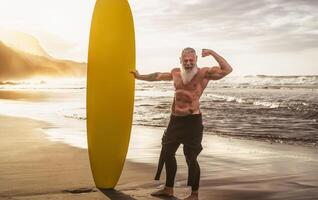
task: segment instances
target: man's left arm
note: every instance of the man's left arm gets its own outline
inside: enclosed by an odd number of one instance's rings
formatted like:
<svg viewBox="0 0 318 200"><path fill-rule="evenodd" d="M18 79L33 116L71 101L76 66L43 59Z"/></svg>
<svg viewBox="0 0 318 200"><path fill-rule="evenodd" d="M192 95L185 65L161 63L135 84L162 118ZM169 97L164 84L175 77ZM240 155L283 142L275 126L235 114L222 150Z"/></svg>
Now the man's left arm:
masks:
<svg viewBox="0 0 318 200"><path fill-rule="evenodd" d="M217 62L218 62L219 66L215 66L210 68L209 67L205 75L206 78L210 80L217 80L221 79L232 72L233 70L229 63L221 56L216 53L215 51L207 49L203 49L202 52L202 57L210 56L210 55L214 57Z"/></svg>

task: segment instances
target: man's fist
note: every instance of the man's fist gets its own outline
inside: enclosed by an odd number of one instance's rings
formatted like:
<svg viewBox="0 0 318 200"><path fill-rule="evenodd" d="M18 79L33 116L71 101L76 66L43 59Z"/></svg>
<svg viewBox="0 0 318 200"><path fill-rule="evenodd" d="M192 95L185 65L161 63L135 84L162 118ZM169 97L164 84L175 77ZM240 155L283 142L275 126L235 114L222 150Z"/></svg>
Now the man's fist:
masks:
<svg viewBox="0 0 318 200"><path fill-rule="evenodd" d="M136 70L132 71L129 72L134 75L135 79L136 78L140 75L138 71Z"/></svg>
<svg viewBox="0 0 318 200"><path fill-rule="evenodd" d="M212 55L213 51L209 49L202 49L202 57L206 57L207 56Z"/></svg>

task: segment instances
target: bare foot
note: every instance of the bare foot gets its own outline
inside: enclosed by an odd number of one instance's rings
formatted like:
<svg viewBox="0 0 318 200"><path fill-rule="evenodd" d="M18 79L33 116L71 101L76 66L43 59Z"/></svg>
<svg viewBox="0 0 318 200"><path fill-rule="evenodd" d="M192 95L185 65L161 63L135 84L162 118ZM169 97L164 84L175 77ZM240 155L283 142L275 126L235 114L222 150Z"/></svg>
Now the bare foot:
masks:
<svg viewBox="0 0 318 200"><path fill-rule="evenodd" d="M171 187L164 187L164 188L159 190L152 193L150 194L153 196L161 196L172 197L173 195L173 188Z"/></svg>
<svg viewBox="0 0 318 200"><path fill-rule="evenodd" d="M182 200L198 200L198 193L190 193L192 194L187 197Z"/></svg>

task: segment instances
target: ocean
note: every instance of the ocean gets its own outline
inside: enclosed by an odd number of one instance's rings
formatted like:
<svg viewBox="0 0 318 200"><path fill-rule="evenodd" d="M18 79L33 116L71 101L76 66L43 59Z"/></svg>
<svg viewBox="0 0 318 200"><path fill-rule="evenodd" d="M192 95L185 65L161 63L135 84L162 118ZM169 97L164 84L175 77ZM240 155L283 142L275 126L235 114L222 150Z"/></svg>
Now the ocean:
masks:
<svg viewBox="0 0 318 200"><path fill-rule="evenodd" d="M200 99L200 108L203 115L204 133L234 138L258 140L280 143L318 147L318 76L272 76L259 75L255 76L230 76L218 81L211 81ZM86 114L85 110L86 86L85 79L73 79L64 81L12 82L0 82L0 114L27 117L47 121L53 125L45 130L48 139L64 142L77 147L86 148ZM164 81L158 82L149 82L136 80L135 102L133 124L139 126L166 127L169 119L174 92L173 83ZM35 100L32 95L39 98Z"/></svg>

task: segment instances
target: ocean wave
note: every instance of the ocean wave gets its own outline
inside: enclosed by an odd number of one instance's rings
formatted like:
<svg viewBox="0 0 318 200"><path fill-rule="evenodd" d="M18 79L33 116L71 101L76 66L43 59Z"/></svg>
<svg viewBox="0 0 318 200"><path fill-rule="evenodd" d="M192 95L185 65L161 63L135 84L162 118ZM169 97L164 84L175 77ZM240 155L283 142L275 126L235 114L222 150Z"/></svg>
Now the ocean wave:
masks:
<svg viewBox="0 0 318 200"><path fill-rule="evenodd" d="M252 105L262 106L270 108L279 108L281 105L281 103L277 102L272 102L260 101L256 101L252 103L254 104Z"/></svg>
<svg viewBox="0 0 318 200"><path fill-rule="evenodd" d="M302 76L281 76L259 75L249 75L247 76L230 76L220 80L214 82L214 87L233 88L252 88L275 89L288 89L293 88L314 89L318 89L318 75Z"/></svg>
<svg viewBox="0 0 318 200"><path fill-rule="evenodd" d="M77 113L73 113L73 114L64 115L65 118L69 118L79 120L86 120L87 118L87 117Z"/></svg>
<svg viewBox="0 0 318 200"><path fill-rule="evenodd" d="M55 89L86 89L86 80L84 79L53 79L51 80L43 80L37 81L33 80L27 81L4 81L0 82L0 89L13 89L11 90L18 89L33 89L31 90L42 89L48 90Z"/></svg>
<svg viewBox="0 0 318 200"><path fill-rule="evenodd" d="M7 81L0 81L0 85L18 85L23 83L21 82Z"/></svg>
<svg viewBox="0 0 318 200"><path fill-rule="evenodd" d="M271 102L258 100L250 99L245 99L238 97L233 96L229 96L213 94L207 94L207 96L212 98L212 101L221 102L235 102L245 104L252 104L258 106L262 106L270 108L276 108L280 107L281 103L277 102Z"/></svg>
<svg viewBox="0 0 318 200"><path fill-rule="evenodd" d="M233 96L220 95L216 94L208 94L205 96L213 98L212 99L212 101L219 102L217 101L222 102L224 101L229 102L234 102L243 103L247 103L247 101L242 99L242 98L237 97Z"/></svg>
<svg viewBox="0 0 318 200"><path fill-rule="evenodd" d="M243 104L249 104L257 106L261 106L269 108L284 108L298 110L306 109L306 110L310 109L317 110L316 106L312 103L304 102L304 100L288 100L290 99L285 100L277 99L270 101L252 98L245 98L233 96L229 96L216 94L207 94L206 96L207 98L211 98L212 101L217 102L233 102Z"/></svg>

